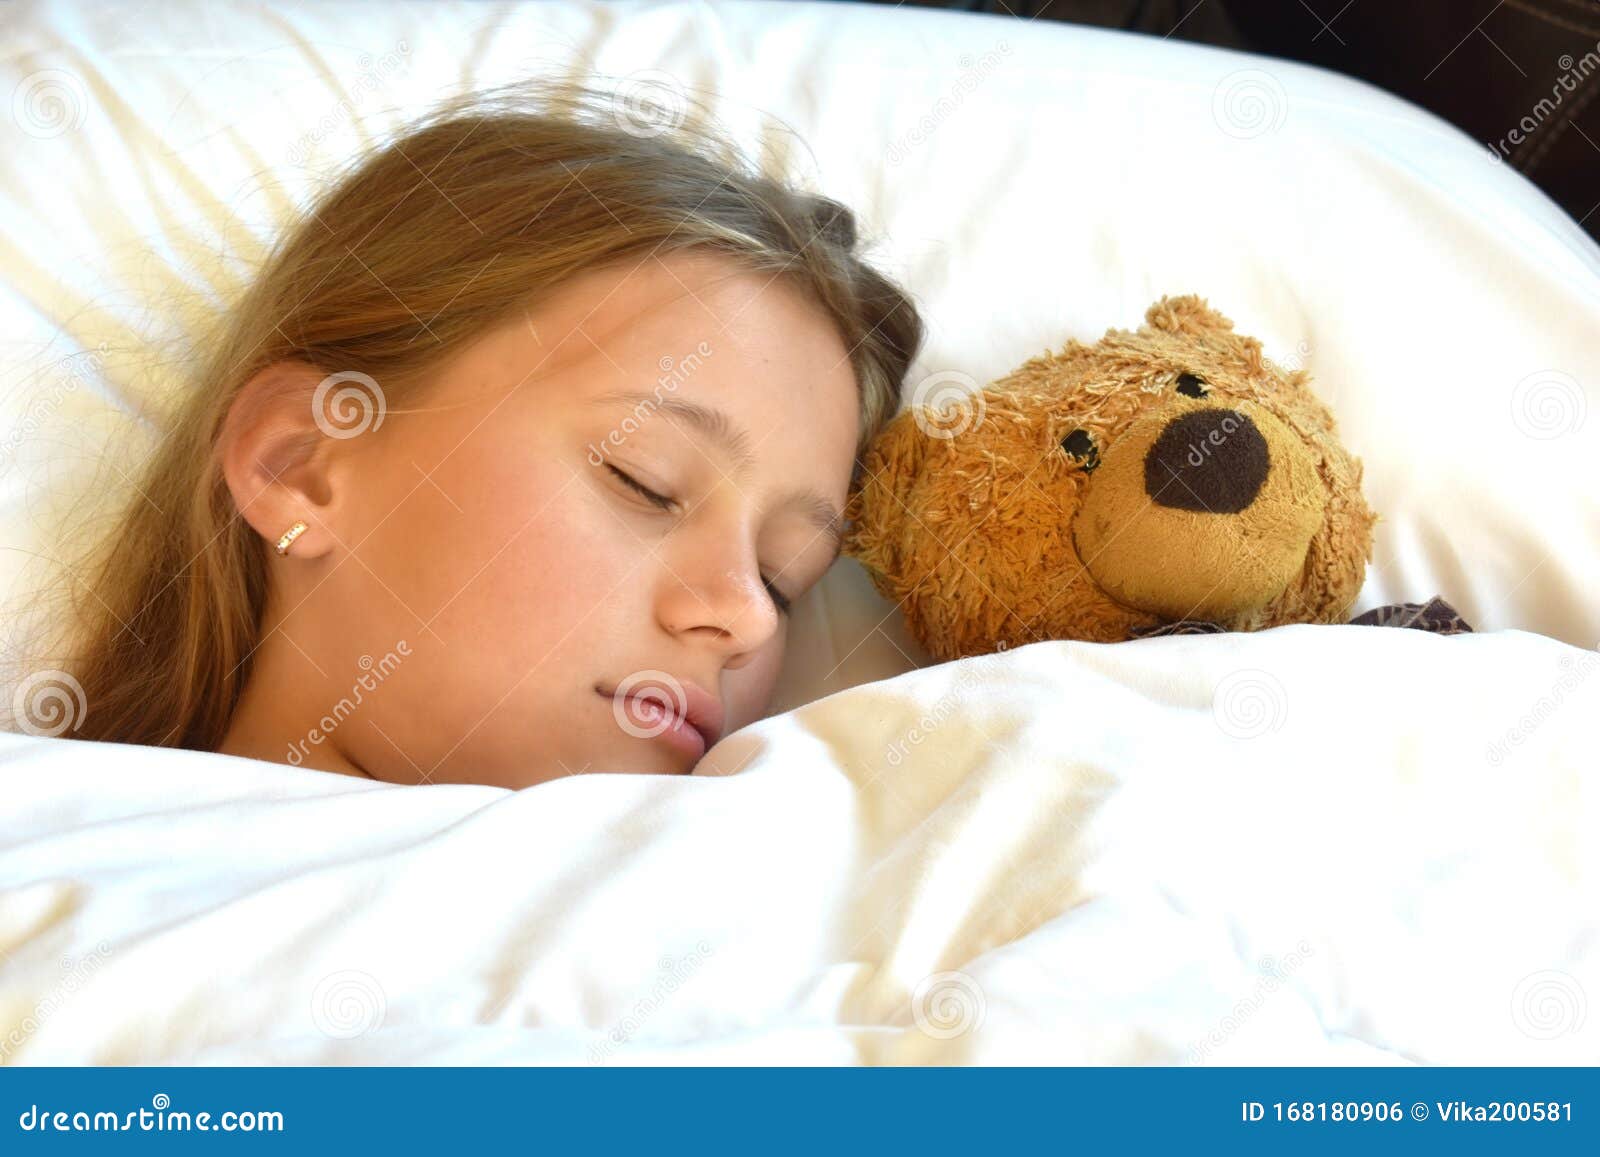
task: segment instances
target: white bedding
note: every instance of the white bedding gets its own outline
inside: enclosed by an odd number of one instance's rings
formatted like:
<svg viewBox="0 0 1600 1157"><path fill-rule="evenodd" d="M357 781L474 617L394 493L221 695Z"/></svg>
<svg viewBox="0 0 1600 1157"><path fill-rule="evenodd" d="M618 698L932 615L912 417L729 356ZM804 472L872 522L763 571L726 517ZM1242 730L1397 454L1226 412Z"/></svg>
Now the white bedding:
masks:
<svg viewBox="0 0 1600 1157"><path fill-rule="evenodd" d="M585 775L521 791L465 786L398 787L222 755L7 736L0 749L0 1024L33 1028L1 1049L11 1063L907 1062L1533 1064L1600 1063L1600 777L1595 772L1600 656L1524 632L1444 637L1396 628L1292 626L1256 635L1166 638L1109 646L1049 642L857 687L726 737L707 758L726 778Z"/></svg>

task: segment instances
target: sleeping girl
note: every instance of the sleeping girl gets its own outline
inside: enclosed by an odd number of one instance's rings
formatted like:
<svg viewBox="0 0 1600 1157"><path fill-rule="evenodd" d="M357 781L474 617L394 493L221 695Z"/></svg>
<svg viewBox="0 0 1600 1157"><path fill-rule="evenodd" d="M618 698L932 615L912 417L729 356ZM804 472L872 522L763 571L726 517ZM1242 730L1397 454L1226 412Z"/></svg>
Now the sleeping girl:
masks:
<svg viewBox="0 0 1600 1157"><path fill-rule="evenodd" d="M403 784L465 782L519 787L582 772L689 773L710 744L764 715L783 656L788 609L830 568L865 444L893 413L924 326L908 294L861 259L852 212L750 167L708 129L639 133L582 90L558 90L536 105L501 97L445 108L360 160L287 231L228 317L77 596L71 667L89 707L74 737L214 751Z"/></svg>

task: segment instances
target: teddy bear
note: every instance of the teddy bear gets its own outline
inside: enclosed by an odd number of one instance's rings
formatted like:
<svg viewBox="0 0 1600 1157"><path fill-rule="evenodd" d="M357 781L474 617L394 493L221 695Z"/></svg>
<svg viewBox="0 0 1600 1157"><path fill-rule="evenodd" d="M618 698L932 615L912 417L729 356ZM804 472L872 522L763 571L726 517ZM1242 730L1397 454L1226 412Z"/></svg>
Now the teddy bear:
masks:
<svg viewBox="0 0 1600 1157"><path fill-rule="evenodd" d="M941 404L911 403L870 443L846 511L845 552L863 564L880 593L901 605L912 636L938 661L985 653L1046 639L1113 642L1194 625L1213 630L1254 630L1295 622L1343 623L1362 586L1376 517L1361 494L1362 463L1340 443L1333 415L1312 391L1305 369L1286 370L1264 357L1260 341L1234 332L1232 321L1196 295L1165 296L1150 307L1137 331L1111 329L1094 345L1071 341L1061 350L1035 357L980 391L961 391Z"/></svg>

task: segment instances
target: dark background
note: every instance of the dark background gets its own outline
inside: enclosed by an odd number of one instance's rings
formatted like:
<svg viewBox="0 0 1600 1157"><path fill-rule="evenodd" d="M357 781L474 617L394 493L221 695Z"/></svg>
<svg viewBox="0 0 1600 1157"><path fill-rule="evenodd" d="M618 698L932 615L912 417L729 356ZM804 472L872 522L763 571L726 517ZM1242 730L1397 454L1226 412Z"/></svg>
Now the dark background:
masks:
<svg viewBox="0 0 1600 1157"><path fill-rule="evenodd" d="M984 12L1017 18L1077 22L1242 49L1307 62L1362 78L1420 105L1453 122L1539 186L1596 239L1600 235L1600 0L1037 0L903 0L912 5ZM1519 145L1505 138L1528 117L1536 125Z"/></svg>

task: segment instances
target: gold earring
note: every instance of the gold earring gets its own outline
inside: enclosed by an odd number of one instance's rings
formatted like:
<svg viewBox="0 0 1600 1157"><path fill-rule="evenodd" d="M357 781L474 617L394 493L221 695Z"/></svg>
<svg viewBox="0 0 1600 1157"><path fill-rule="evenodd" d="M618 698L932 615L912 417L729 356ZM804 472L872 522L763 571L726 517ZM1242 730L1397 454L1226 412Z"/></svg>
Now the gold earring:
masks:
<svg viewBox="0 0 1600 1157"><path fill-rule="evenodd" d="M290 546L308 527L304 521L296 520L278 541L276 545L276 552L280 555L286 555Z"/></svg>

